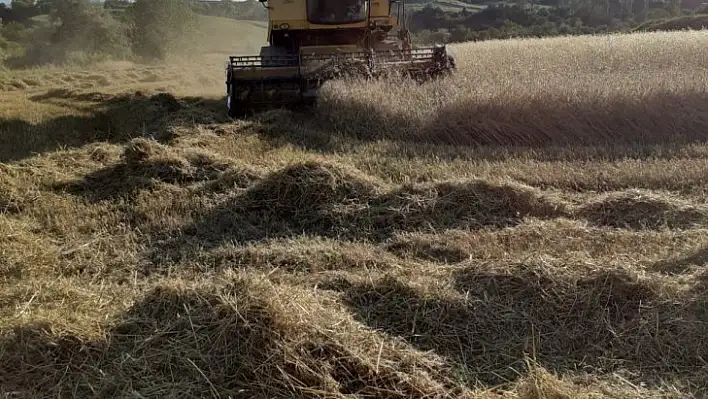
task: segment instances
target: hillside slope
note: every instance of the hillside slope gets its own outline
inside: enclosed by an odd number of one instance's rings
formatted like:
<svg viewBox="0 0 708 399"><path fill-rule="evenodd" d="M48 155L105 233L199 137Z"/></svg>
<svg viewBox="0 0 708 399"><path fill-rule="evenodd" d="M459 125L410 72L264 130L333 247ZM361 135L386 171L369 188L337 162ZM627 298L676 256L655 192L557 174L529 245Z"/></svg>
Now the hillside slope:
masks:
<svg viewBox="0 0 708 399"><path fill-rule="evenodd" d="M109 63L87 70L35 70L3 74L0 100L0 394L10 396L310 397L461 398L677 398L706 396L708 253L708 144L706 31L457 44L459 74L436 84L334 82L326 86L317 109L299 112L273 111L242 120L226 119L219 54L151 66ZM204 53L235 50L227 25Z"/></svg>
<svg viewBox="0 0 708 399"><path fill-rule="evenodd" d="M65 101L34 101L25 94L38 95L71 91L98 91L105 94L125 93L138 90L165 91L180 95L194 94L213 98L224 94L224 66L230 55L241 55L258 54L261 46L267 44L266 24L255 21L241 21L218 17L200 16L198 34L193 38L194 48L199 49L197 53L181 53L171 55L165 64L143 65L125 61L109 61L94 65L89 69L82 67L42 67L8 71L0 71L0 93L8 93L0 98L0 107L4 112L3 117L10 118L23 114L32 114L35 122L60 116L68 116L78 111L74 103Z"/></svg>
<svg viewBox="0 0 708 399"><path fill-rule="evenodd" d="M633 31L640 32L671 31L682 30L700 30L708 28L708 14L697 14L699 15L686 16L659 20L649 21L638 26Z"/></svg>
<svg viewBox="0 0 708 399"><path fill-rule="evenodd" d="M267 45L267 22L249 21L242 21L218 17L200 16L202 29L201 27L200 47L202 54L215 54L241 55L258 54L261 46Z"/></svg>

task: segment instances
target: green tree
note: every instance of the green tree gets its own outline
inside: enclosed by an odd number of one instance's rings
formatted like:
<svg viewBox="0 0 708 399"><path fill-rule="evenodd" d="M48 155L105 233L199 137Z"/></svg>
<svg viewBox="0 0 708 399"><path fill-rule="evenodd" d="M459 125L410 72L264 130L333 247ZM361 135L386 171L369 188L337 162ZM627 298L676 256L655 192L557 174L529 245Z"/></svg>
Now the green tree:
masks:
<svg viewBox="0 0 708 399"><path fill-rule="evenodd" d="M133 48L136 55L152 59L164 59L170 54L187 45L188 39L193 36L197 22L197 16L183 0L137 0L131 9L132 31Z"/></svg>
<svg viewBox="0 0 708 399"><path fill-rule="evenodd" d="M49 7L50 26L33 28L23 54L7 61L10 65L18 67L35 66L50 63L72 63L77 62L84 63L108 57L115 58L125 58L130 56L130 48L125 27L105 12L102 7L91 3L87 0L43 0L41 7Z"/></svg>
<svg viewBox="0 0 708 399"><path fill-rule="evenodd" d="M24 21L37 15L39 15L39 9L36 5L36 2L33 0L12 0L11 5L13 15L16 21Z"/></svg>
<svg viewBox="0 0 708 399"><path fill-rule="evenodd" d="M125 27L115 20L101 7L91 3L87 0L52 0L50 18L56 28L51 40L55 44L62 45L68 51L81 51L93 54L103 54L122 57L128 55L129 45Z"/></svg>

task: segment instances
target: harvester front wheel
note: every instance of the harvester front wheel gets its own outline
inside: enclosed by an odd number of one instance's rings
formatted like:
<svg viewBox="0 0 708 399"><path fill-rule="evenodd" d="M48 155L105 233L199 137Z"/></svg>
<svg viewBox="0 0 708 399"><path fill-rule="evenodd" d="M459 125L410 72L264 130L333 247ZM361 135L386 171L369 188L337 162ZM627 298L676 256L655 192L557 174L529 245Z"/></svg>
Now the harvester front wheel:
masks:
<svg viewBox="0 0 708 399"><path fill-rule="evenodd" d="M241 118L246 117L248 113L246 108L244 102L238 99L236 99L231 95L227 95L227 113L230 118Z"/></svg>
<svg viewBox="0 0 708 399"><path fill-rule="evenodd" d="M231 79L230 72L227 81L227 95L226 99L227 103L227 115L231 118L238 118L246 116L246 110L243 102L238 95L239 93L237 90L236 83Z"/></svg>
<svg viewBox="0 0 708 399"><path fill-rule="evenodd" d="M234 101L232 96L228 94L227 99L227 113L230 118L236 118L244 116L242 111L238 105L236 101Z"/></svg>

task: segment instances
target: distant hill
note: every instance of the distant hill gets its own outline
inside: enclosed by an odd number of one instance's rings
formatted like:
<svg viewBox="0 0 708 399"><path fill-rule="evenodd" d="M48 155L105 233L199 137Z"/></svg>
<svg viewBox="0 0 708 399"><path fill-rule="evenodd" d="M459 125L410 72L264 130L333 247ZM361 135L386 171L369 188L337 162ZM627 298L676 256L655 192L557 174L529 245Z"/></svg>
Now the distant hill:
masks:
<svg viewBox="0 0 708 399"><path fill-rule="evenodd" d="M704 14L700 14L691 16L686 16L667 19L649 21L636 27L634 30L638 32L643 31L665 31L688 30L688 29L697 30L708 28L708 13Z"/></svg>
<svg viewBox="0 0 708 399"><path fill-rule="evenodd" d="M208 16L200 16L201 22L200 34L201 52L205 53L238 55L257 54L261 46L267 44L267 22L237 20L228 18Z"/></svg>
<svg viewBox="0 0 708 399"><path fill-rule="evenodd" d="M458 12L464 9L471 11L483 9L487 6L480 4L472 4L457 0L424 0L422 1L414 2L406 1L406 11L416 11L429 6L442 9L443 11L454 12Z"/></svg>

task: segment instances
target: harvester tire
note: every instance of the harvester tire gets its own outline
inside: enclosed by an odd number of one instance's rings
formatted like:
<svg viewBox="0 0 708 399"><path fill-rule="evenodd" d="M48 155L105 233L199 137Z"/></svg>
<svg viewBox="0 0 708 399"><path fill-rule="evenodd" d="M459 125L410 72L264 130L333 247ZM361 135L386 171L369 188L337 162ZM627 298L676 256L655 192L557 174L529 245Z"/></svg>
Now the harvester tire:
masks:
<svg viewBox="0 0 708 399"><path fill-rule="evenodd" d="M235 118L244 117L246 113L242 105L243 105L241 101L235 100L233 94L232 89L229 89L227 95L227 115L231 118Z"/></svg>
<svg viewBox="0 0 708 399"><path fill-rule="evenodd" d="M227 113L230 118L235 118L239 116L236 108L230 95L228 96L227 97L227 106L228 108Z"/></svg>

